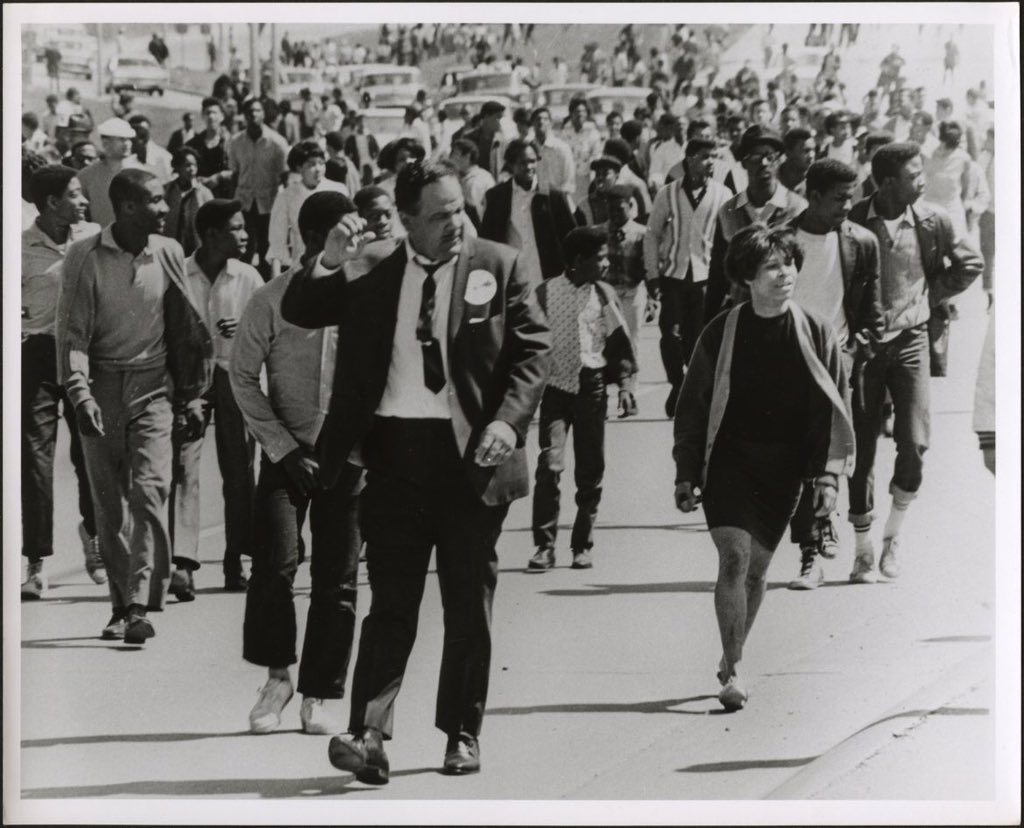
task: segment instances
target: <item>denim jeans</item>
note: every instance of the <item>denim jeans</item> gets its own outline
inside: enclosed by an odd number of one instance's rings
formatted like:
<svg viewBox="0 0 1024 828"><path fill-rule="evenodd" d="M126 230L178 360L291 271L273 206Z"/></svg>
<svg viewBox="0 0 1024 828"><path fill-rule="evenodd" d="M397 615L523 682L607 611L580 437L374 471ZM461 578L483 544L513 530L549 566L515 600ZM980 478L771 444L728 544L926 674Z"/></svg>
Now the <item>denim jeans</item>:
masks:
<svg viewBox="0 0 1024 828"><path fill-rule="evenodd" d="M82 446L93 499L100 551L107 573L112 605L115 610L127 609L132 603L162 609L170 574L170 545L166 514L166 502L170 486L172 409L168 391L169 381L164 364L152 368L123 370L92 369L91 392L101 411L104 433L100 436L82 436Z"/></svg>
<svg viewBox="0 0 1024 828"><path fill-rule="evenodd" d="M667 379L675 390L681 386L685 369L692 355L698 337L703 327L704 305L706 282L694 283L689 280L662 278L660 282L661 288L661 309L659 319L659 326L661 333L660 350Z"/></svg>
<svg viewBox="0 0 1024 828"><path fill-rule="evenodd" d="M554 547L558 528L560 492L559 482L564 466L565 449L569 430L573 431L577 512L571 536L571 549L588 551L593 545L593 530L601 497L604 468L604 439L607 402L607 394L601 369L583 369L580 373L580 390L574 395L548 385L544 392L540 407L539 441L540 449L536 473L532 515L533 539L537 547Z"/></svg>
<svg viewBox="0 0 1024 828"><path fill-rule="evenodd" d="M872 522L874 506L874 466L886 389L891 395L894 412L894 437L897 453L889 490L891 494L899 493L912 497L919 489L922 481L923 455L928 447L930 435L929 369L929 337L927 323L903 331L894 339L876 346L876 355L865 364L863 372L863 407L854 406L854 423L856 442L856 466L850 481L850 500L849 521L857 526Z"/></svg>
<svg viewBox="0 0 1024 828"><path fill-rule="evenodd" d="M298 565L300 531L308 509L310 515L312 539L310 567L312 584L298 683L299 693L316 698L342 698L355 629L358 564L361 542L357 511L363 470L349 465L333 489L320 489L307 496L296 487L281 463L274 464L263 454L256 498L256 536L243 625L243 657L251 663L278 669L295 663L297 630L292 586Z"/></svg>
<svg viewBox="0 0 1024 828"><path fill-rule="evenodd" d="M224 575L235 575L241 573L241 555L251 556L253 546L254 442L247 432L246 426L231 389L228 372L218 366L214 369L213 384L205 400L206 428L213 413L215 442L222 484L226 546L223 561ZM203 434L193 440L186 440L176 432L173 436L174 460L169 512L174 561L176 565L192 570L199 568L198 553L200 525L200 477Z"/></svg>
<svg viewBox="0 0 1024 828"><path fill-rule="evenodd" d="M96 533L91 495L74 410L63 389L57 382L55 341L52 335L41 334L28 336L22 343L22 367L21 448L23 555L33 561L53 555L53 466L58 424L62 407L70 438L70 455L78 486L78 508L86 532L93 537Z"/></svg>

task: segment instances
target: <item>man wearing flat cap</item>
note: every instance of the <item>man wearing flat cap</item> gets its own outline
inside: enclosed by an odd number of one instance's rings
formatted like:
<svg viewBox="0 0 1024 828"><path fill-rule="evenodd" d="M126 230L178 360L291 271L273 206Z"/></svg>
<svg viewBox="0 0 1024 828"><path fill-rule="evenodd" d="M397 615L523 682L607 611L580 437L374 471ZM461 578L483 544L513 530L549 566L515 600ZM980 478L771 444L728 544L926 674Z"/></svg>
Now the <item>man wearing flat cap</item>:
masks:
<svg viewBox="0 0 1024 828"><path fill-rule="evenodd" d="M774 227L789 222L806 209L809 202L778 183L777 172L784 147L783 142L776 133L760 125L753 125L743 133L738 152L740 161L748 178L747 187L728 200L719 210L709 268L704 317L705 325L723 308L729 290L724 268L724 260L729 241L740 229L758 222Z"/></svg>
<svg viewBox="0 0 1024 828"><path fill-rule="evenodd" d="M97 129L101 141L102 149L101 160L80 172L78 177L89 204L90 219L104 227L114 221L114 210L108 191L114 176L123 169L138 168L142 166L132 153L131 146L136 137L135 129L125 120L115 117L102 122Z"/></svg>

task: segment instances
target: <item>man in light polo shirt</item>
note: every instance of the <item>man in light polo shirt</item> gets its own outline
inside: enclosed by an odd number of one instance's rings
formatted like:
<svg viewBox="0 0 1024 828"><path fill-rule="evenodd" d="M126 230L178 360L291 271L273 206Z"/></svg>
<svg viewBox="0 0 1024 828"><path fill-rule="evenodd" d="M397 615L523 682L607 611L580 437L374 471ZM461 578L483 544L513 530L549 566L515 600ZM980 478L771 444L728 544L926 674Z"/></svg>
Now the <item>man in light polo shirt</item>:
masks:
<svg viewBox="0 0 1024 828"><path fill-rule="evenodd" d="M202 417L196 406L207 382L210 342L185 280L184 254L179 242L159 235L167 210L163 187L152 173L137 169L120 171L111 182L109 194L117 219L98 234L72 244L66 258L56 323L58 374L74 406L92 492L101 553L108 576L113 613L100 637L140 645L155 634L146 609L162 609L169 568L169 541L165 506L171 477L172 400L190 428Z"/></svg>
<svg viewBox="0 0 1024 828"><path fill-rule="evenodd" d="M214 362L212 385L203 398L203 427L188 433L180 420L173 433L174 457L169 509L175 569L169 591L181 602L195 599L193 572L199 568L200 464L205 431L213 413L218 464L223 483L225 546L223 565L225 591L245 591L246 579L242 570L241 555L251 555L254 493L254 443L246 431L244 420L232 392L228 373L233 342L238 322L253 293L264 283L256 269L239 261L248 239L240 201L214 199L202 205L196 213L195 228L201 245L185 262L186 279L212 341Z"/></svg>

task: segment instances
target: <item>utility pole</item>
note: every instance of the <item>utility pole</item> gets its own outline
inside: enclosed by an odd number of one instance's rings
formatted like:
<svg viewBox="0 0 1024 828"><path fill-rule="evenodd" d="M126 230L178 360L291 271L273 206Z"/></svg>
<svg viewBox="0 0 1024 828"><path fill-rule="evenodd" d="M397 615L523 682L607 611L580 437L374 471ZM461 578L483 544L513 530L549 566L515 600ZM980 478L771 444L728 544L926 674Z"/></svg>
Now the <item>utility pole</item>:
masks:
<svg viewBox="0 0 1024 828"><path fill-rule="evenodd" d="M250 79L250 97L258 99L260 95L261 74L258 57L257 38L257 24L249 22L250 56L250 69L249 73Z"/></svg>
<svg viewBox="0 0 1024 828"><path fill-rule="evenodd" d="M278 44L276 31L276 23L271 23L270 29L271 43L271 76L270 80L271 88L271 96L276 102L278 99L278 84L279 80L278 57Z"/></svg>

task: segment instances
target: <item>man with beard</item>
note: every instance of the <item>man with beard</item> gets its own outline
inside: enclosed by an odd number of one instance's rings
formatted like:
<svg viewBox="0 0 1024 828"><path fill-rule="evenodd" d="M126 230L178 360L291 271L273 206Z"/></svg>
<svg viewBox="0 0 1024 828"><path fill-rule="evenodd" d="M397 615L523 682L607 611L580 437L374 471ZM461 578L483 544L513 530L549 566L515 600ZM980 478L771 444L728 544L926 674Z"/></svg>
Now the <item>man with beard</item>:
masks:
<svg viewBox="0 0 1024 828"><path fill-rule="evenodd" d="M317 443L321 482L331 486L357 446L368 474L360 505L372 599L362 630L353 683L349 733L333 737L328 751L332 765L370 784L386 784L390 768L382 743L391 737L394 705L413 644L429 560L435 547L445 630L435 723L448 737L443 771L456 776L480 770L479 735L486 702L491 650L490 619L498 568L496 545L510 502L527 494L529 481L524 444L547 377L550 336L529 275L521 272L516 251L481 239L464 238L463 198L456 169L447 161L407 164L396 181L397 206L408 235L404 244L363 278L348 282L343 263L366 236L364 220L347 214L330 230L323 253L293 278L281 304L284 319L306 327L339 326L339 357L330 409Z"/></svg>

